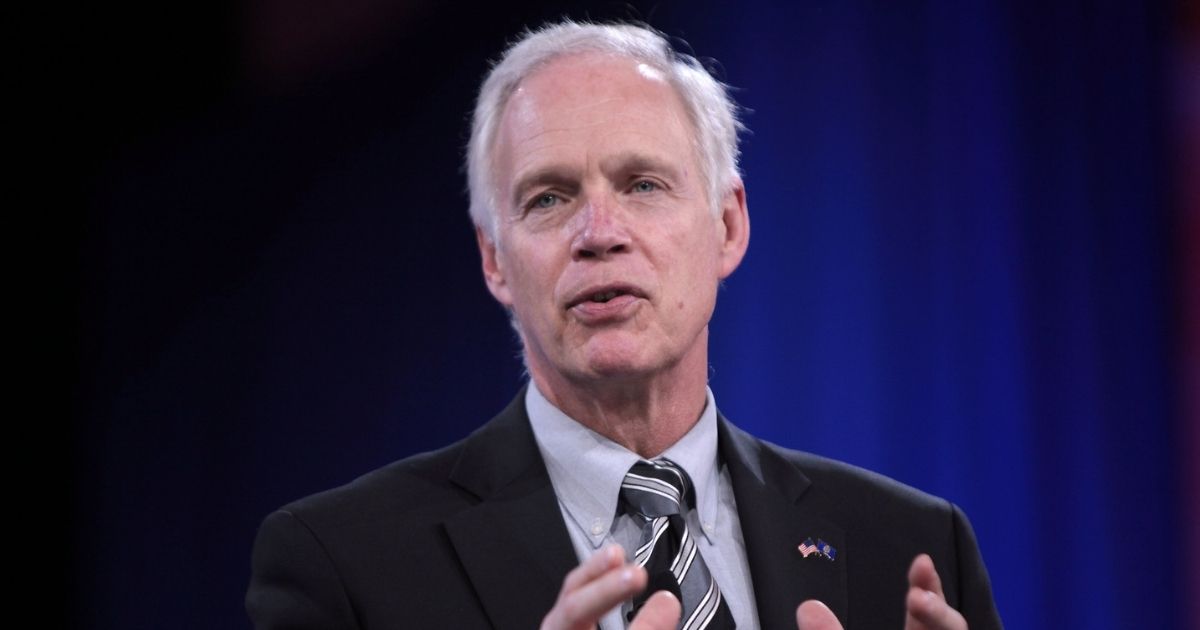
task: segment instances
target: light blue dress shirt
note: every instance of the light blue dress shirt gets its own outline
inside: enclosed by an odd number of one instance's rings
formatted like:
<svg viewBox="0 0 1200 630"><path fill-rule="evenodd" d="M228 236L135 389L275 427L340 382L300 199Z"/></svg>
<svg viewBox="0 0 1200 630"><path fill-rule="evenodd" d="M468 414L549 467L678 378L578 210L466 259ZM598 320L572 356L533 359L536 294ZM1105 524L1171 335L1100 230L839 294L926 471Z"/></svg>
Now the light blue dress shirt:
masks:
<svg viewBox="0 0 1200 630"><path fill-rule="evenodd" d="M629 515L616 516L620 487L626 472L641 457L577 422L552 405L530 381L525 398L526 407L538 446L545 463L576 553L581 562L609 543L621 543L629 559L641 540L641 527ZM739 628L750 629L759 627L744 542L729 474L718 458L716 406L712 392L706 388L706 405L696 425L676 443L658 456L668 458L680 465L690 476L696 491L697 504L687 515L689 529L695 533L701 555L717 582ZM604 615L600 623L601 630L619 630L626 627L625 615L631 604L627 602Z"/></svg>

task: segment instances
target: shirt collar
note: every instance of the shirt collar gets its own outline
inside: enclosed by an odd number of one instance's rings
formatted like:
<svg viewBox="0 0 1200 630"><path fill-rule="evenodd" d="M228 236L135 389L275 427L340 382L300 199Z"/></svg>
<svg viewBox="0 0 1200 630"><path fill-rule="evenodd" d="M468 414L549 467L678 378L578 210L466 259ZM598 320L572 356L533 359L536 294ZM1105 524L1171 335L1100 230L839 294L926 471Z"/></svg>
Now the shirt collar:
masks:
<svg viewBox="0 0 1200 630"><path fill-rule="evenodd" d="M565 511L586 535L594 548L599 548L613 528L621 483L630 467L640 459L639 455L580 424L550 403L530 380L525 397L526 408L538 446L557 496ZM699 420L683 437L659 456L671 459L688 473L696 492L697 504L695 508L702 524L701 532L707 537L717 517L719 476L717 453L717 432L715 398L706 386L706 403Z"/></svg>

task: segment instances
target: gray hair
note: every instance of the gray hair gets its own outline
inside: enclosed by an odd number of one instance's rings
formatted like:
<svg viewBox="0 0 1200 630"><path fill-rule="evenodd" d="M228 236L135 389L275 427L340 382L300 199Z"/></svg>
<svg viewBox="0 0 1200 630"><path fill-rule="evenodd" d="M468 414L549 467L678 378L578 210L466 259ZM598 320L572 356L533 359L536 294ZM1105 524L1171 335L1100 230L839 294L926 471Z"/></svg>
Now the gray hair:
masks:
<svg viewBox="0 0 1200 630"><path fill-rule="evenodd" d="M711 206L716 213L721 199L738 179L738 133L743 127L737 117L738 107L729 95L727 86L713 78L695 57L676 51L662 34L649 28L627 24L599 24L565 21L527 32L505 51L484 80L473 116L471 134L467 149L467 165L471 218L493 240L497 233L497 203L491 155L500 117L509 99L522 80L555 58L571 54L597 52L629 57L662 71L682 99L696 131L695 143Z"/></svg>

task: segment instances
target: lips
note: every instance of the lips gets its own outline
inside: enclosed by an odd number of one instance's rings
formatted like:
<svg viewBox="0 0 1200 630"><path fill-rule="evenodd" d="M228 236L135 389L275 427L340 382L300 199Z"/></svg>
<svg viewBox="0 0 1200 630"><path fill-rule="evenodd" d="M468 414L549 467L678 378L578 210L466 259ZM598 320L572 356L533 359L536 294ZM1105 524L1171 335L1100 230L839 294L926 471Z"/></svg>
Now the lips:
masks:
<svg viewBox="0 0 1200 630"><path fill-rule="evenodd" d="M575 294L567 304L567 309L577 321L590 326L620 322L633 316L639 308L646 294L635 286L624 284L608 284L591 286Z"/></svg>
<svg viewBox="0 0 1200 630"><path fill-rule="evenodd" d="M622 284L607 284L588 287L576 293L567 303L567 308L571 309L577 306L591 304L606 304L623 297L628 296L635 298L646 298L645 293L632 285Z"/></svg>

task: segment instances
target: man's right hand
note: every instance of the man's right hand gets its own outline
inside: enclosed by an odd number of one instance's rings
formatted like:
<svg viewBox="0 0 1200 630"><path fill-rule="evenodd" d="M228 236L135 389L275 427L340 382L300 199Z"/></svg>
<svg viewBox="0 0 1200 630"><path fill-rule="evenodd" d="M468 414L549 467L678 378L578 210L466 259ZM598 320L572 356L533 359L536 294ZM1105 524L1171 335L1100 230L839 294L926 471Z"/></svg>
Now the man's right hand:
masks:
<svg viewBox="0 0 1200 630"><path fill-rule="evenodd" d="M624 550L618 545L611 545L594 554L567 575L554 606L545 617L541 626L542 630L592 630L606 613L644 590L648 580L645 570L639 565L624 562ZM677 626L681 613L681 605L673 594L661 590L649 598L631 624L628 630L670 630Z"/></svg>

